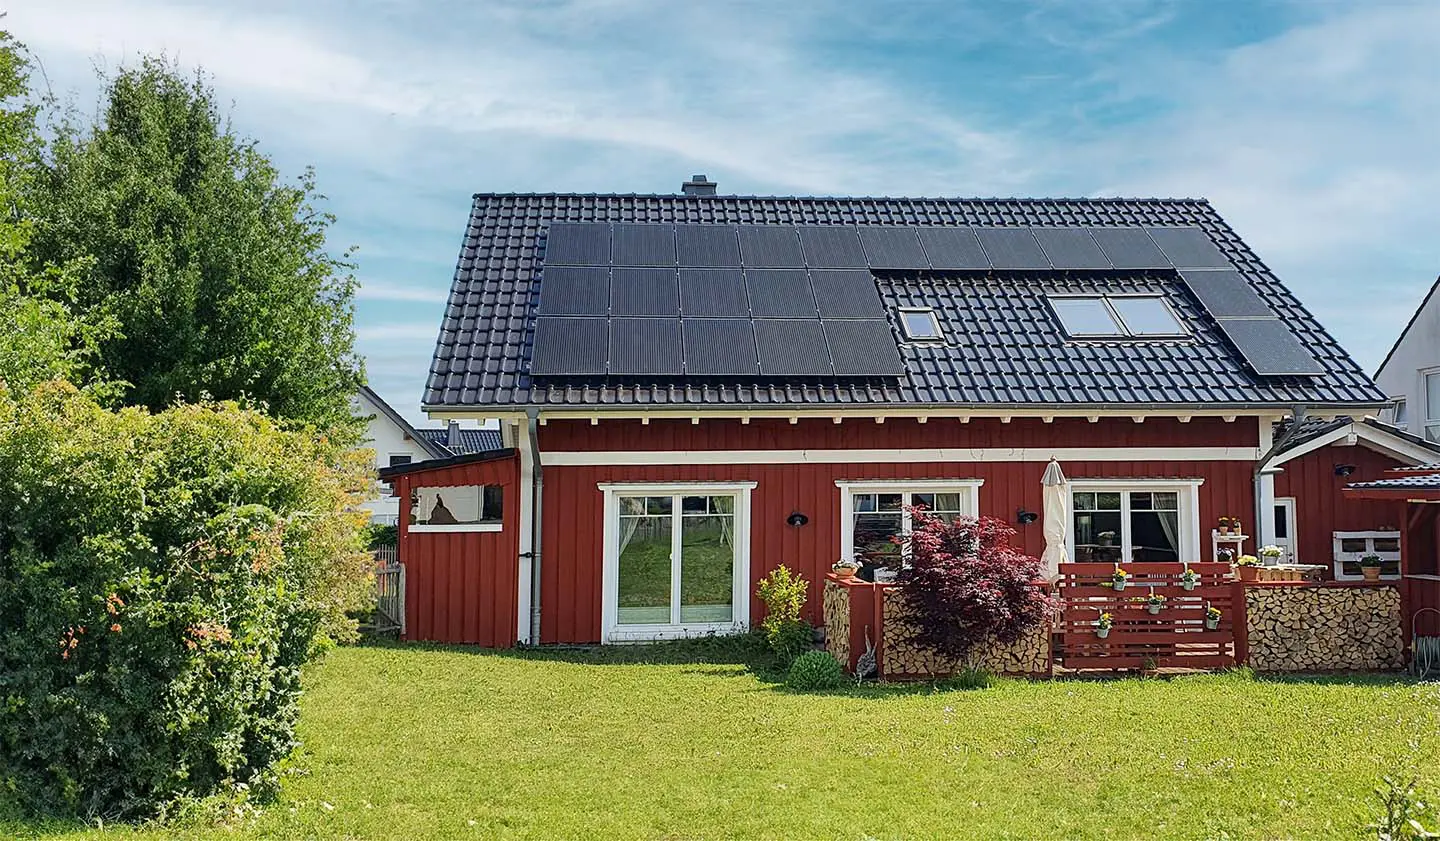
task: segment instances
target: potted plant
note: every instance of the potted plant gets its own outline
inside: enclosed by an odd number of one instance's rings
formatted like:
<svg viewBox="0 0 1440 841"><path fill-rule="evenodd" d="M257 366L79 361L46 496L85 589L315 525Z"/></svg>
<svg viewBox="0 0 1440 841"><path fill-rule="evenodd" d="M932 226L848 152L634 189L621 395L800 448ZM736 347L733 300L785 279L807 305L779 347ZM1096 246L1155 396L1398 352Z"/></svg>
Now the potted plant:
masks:
<svg viewBox="0 0 1440 841"><path fill-rule="evenodd" d="M1113 589L1118 591L1125 589L1129 579L1130 573L1117 565L1112 573L1111 580L1111 585Z"/></svg>
<svg viewBox="0 0 1440 841"><path fill-rule="evenodd" d="M841 559L832 565L832 570L840 580L847 580L853 578L862 565L861 562L853 559Z"/></svg>
<svg viewBox="0 0 1440 841"><path fill-rule="evenodd" d="M1379 581L1381 570L1381 559L1379 555L1375 554L1368 554L1360 558L1359 564L1365 581Z"/></svg>
<svg viewBox="0 0 1440 841"><path fill-rule="evenodd" d="M1242 522L1237 518L1232 518L1230 522L1231 524L1232 535L1240 536L1244 534Z"/></svg>
<svg viewBox="0 0 1440 841"><path fill-rule="evenodd" d="M1254 581L1258 580L1259 559L1254 556L1250 555L1240 555L1234 562L1239 580L1244 581Z"/></svg>
<svg viewBox="0 0 1440 841"><path fill-rule="evenodd" d="M1102 612L1097 620L1095 624L1097 638L1103 639L1107 637L1113 624L1113 617L1111 613L1107 612Z"/></svg>
<svg viewBox="0 0 1440 841"><path fill-rule="evenodd" d="M1200 575L1189 567L1187 563L1181 576L1181 585L1184 590L1189 591L1194 590L1200 581Z"/></svg>
<svg viewBox="0 0 1440 841"><path fill-rule="evenodd" d="M1207 606L1205 620L1205 628L1208 630L1214 630L1218 629L1219 622L1223 613L1218 608L1211 606Z"/></svg>
<svg viewBox="0 0 1440 841"><path fill-rule="evenodd" d="M1148 612L1153 615L1158 614L1164 606L1166 599L1165 595L1156 593L1152 590L1145 599L1144 603Z"/></svg>
<svg viewBox="0 0 1440 841"><path fill-rule="evenodd" d="M1217 562L1222 563L1233 563L1236 554L1234 549L1230 547L1222 547L1217 550Z"/></svg>
<svg viewBox="0 0 1440 841"><path fill-rule="evenodd" d="M1266 545L1259 550L1259 554L1264 558L1267 565L1274 565L1279 563L1279 559L1284 555L1284 549L1277 545Z"/></svg>
<svg viewBox="0 0 1440 841"><path fill-rule="evenodd" d="M1218 526L1218 530L1221 535L1228 535L1231 531L1234 520L1227 516L1219 517Z"/></svg>

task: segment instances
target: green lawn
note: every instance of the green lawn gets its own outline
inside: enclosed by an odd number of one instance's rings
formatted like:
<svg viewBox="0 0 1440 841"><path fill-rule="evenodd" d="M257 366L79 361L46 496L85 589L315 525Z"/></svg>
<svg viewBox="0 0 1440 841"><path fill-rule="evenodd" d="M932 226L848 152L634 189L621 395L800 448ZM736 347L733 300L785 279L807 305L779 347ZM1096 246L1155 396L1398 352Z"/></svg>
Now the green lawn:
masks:
<svg viewBox="0 0 1440 841"><path fill-rule="evenodd" d="M880 687L829 695L790 695L746 665L745 645L711 643L587 652L489 653L472 650L385 646L339 649L312 676L302 724L306 747L282 800L240 827L106 831L0 823L0 838L484 838L796 839L933 838L1360 838L1375 809L1371 789L1383 773L1415 770L1432 791L1437 778L1436 703L1440 688L1394 679L1259 680L1243 673L1170 679L1002 683L974 692Z"/></svg>

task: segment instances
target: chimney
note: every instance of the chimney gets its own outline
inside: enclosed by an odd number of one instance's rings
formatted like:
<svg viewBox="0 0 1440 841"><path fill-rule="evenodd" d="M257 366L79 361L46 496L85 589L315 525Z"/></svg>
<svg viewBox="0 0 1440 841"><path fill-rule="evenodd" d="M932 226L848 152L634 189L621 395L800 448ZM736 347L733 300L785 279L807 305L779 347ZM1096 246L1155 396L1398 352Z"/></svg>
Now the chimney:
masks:
<svg viewBox="0 0 1440 841"><path fill-rule="evenodd" d="M458 453L461 445L461 433L459 421L454 420L450 420L448 424L447 435L447 447L453 451Z"/></svg>
<svg viewBox="0 0 1440 841"><path fill-rule="evenodd" d="M716 182L709 181L705 174L696 174L688 181L682 183L682 194L692 196L712 196L716 195L717 186Z"/></svg>

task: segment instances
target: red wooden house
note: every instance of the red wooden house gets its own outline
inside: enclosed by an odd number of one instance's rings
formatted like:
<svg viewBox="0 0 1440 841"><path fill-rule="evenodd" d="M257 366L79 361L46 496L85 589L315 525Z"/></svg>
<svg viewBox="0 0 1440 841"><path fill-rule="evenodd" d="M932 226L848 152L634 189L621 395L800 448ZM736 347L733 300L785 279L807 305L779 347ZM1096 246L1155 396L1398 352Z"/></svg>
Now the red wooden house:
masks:
<svg viewBox="0 0 1440 841"><path fill-rule="evenodd" d="M1384 395L1204 200L1015 200L722 197L700 176L675 195L477 194L423 404L434 418L499 418L506 450L381 471L413 508L402 521L401 556L407 570L407 637L486 644L619 642L733 631L759 618L753 583L782 562L818 583L837 559L859 555L881 565L916 503L942 514L990 514L1016 523L1027 550L1043 552L1041 473L1057 459L1069 479L1067 554L1076 561L1210 561L1217 518L1232 515L1252 524L1245 551L1291 537L1276 533L1276 498L1304 462L1301 453L1273 473L1282 423L1300 411L1305 418L1361 418L1382 408ZM808 608L819 622L818 586Z"/></svg>

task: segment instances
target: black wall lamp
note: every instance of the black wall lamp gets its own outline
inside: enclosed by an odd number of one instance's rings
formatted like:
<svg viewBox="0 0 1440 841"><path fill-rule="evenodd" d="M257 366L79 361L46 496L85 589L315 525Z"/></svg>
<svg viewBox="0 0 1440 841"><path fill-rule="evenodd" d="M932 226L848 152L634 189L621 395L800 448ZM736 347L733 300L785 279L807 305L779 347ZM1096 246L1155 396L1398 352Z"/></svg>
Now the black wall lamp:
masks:
<svg viewBox="0 0 1440 841"><path fill-rule="evenodd" d="M1339 477L1347 477L1353 474L1356 469L1355 465L1347 464L1339 464L1335 466L1334 471L1335 475Z"/></svg>
<svg viewBox="0 0 1440 841"><path fill-rule="evenodd" d="M805 525L809 522L808 516L800 512L794 511L787 517L786 522L789 526L796 527L801 527Z"/></svg>
<svg viewBox="0 0 1440 841"><path fill-rule="evenodd" d="M1027 525L1035 522L1038 518L1038 513L1021 508L1017 510L1017 522L1022 525Z"/></svg>

